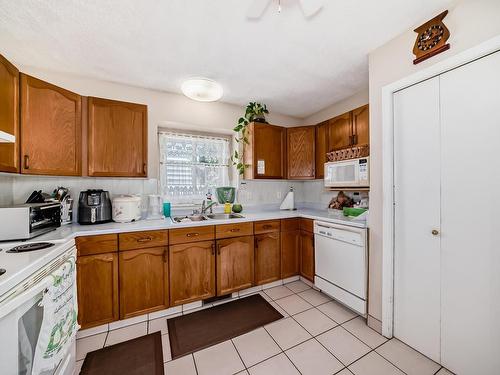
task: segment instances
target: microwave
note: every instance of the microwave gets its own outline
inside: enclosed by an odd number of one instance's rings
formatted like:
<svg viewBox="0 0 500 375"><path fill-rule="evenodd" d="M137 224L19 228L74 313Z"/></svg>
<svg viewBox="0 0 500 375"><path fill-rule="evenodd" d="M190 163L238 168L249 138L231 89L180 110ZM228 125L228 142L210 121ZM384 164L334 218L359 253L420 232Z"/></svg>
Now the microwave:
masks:
<svg viewBox="0 0 500 375"><path fill-rule="evenodd" d="M369 157L338 161L325 163L324 168L324 183L325 187L344 188L354 187L357 188L369 188Z"/></svg>

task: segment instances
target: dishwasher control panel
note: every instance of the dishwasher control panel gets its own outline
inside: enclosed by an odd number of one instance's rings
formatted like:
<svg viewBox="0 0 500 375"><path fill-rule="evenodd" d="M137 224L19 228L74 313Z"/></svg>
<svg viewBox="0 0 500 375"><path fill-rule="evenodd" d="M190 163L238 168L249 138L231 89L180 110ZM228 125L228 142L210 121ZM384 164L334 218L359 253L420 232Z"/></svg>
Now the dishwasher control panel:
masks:
<svg viewBox="0 0 500 375"><path fill-rule="evenodd" d="M355 245L360 246L364 246L366 241L366 229L361 229L319 221L314 221L314 233L320 235L340 241L349 243Z"/></svg>

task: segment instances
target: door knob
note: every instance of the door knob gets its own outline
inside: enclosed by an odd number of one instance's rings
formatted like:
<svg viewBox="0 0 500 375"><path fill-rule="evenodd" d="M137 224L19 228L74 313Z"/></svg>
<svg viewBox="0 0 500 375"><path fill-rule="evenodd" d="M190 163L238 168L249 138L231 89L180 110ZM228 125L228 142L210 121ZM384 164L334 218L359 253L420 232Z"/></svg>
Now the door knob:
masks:
<svg viewBox="0 0 500 375"><path fill-rule="evenodd" d="M434 229L431 231L432 235L436 236L439 235L439 231L435 229Z"/></svg>

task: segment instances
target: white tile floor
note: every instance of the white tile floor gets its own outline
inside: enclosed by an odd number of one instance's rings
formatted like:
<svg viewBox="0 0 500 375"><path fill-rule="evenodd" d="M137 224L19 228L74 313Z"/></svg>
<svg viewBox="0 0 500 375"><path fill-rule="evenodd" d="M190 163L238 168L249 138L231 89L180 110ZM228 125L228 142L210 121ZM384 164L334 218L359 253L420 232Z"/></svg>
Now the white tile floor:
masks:
<svg viewBox="0 0 500 375"><path fill-rule="evenodd" d="M241 374L260 375L285 374L344 375L389 375L394 374L443 375L452 374L439 365L396 339L388 340L368 327L364 319L301 281L295 281L290 283L253 291L259 293L284 315L283 319L240 336L175 360L171 360L167 323L167 319L182 314L173 311L173 315L160 317L150 315L150 320L109 331L77 339L77 365L80 369L87 352L153 332L160 331L162 336L165 375L226 375ZM191 310L184 309L184 314L198 310L200 306L193 306ZM241 293L242 297L249 294Z"/></svg>

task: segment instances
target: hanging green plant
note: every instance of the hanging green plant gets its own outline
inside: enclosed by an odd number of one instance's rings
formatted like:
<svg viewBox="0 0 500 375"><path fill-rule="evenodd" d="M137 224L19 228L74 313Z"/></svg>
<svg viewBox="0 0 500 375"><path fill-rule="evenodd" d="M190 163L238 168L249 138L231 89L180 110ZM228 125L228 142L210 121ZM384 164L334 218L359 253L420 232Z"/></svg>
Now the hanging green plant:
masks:
<svg viewBox="0 0 500 375"><path fill-rule="evenodd" d="M246 108L244 116L239 118L237 125L233 129L237 134L235 138L236 142L241 146L236 149L231 157L231 161L238 171L239 175L243 175L246 169L249 165L244 163L244 144L249 144L248 137L248 124L252 122L261 122L266 123L265 114L269 113L265 104L254 102L250 102Z"/></svg>

